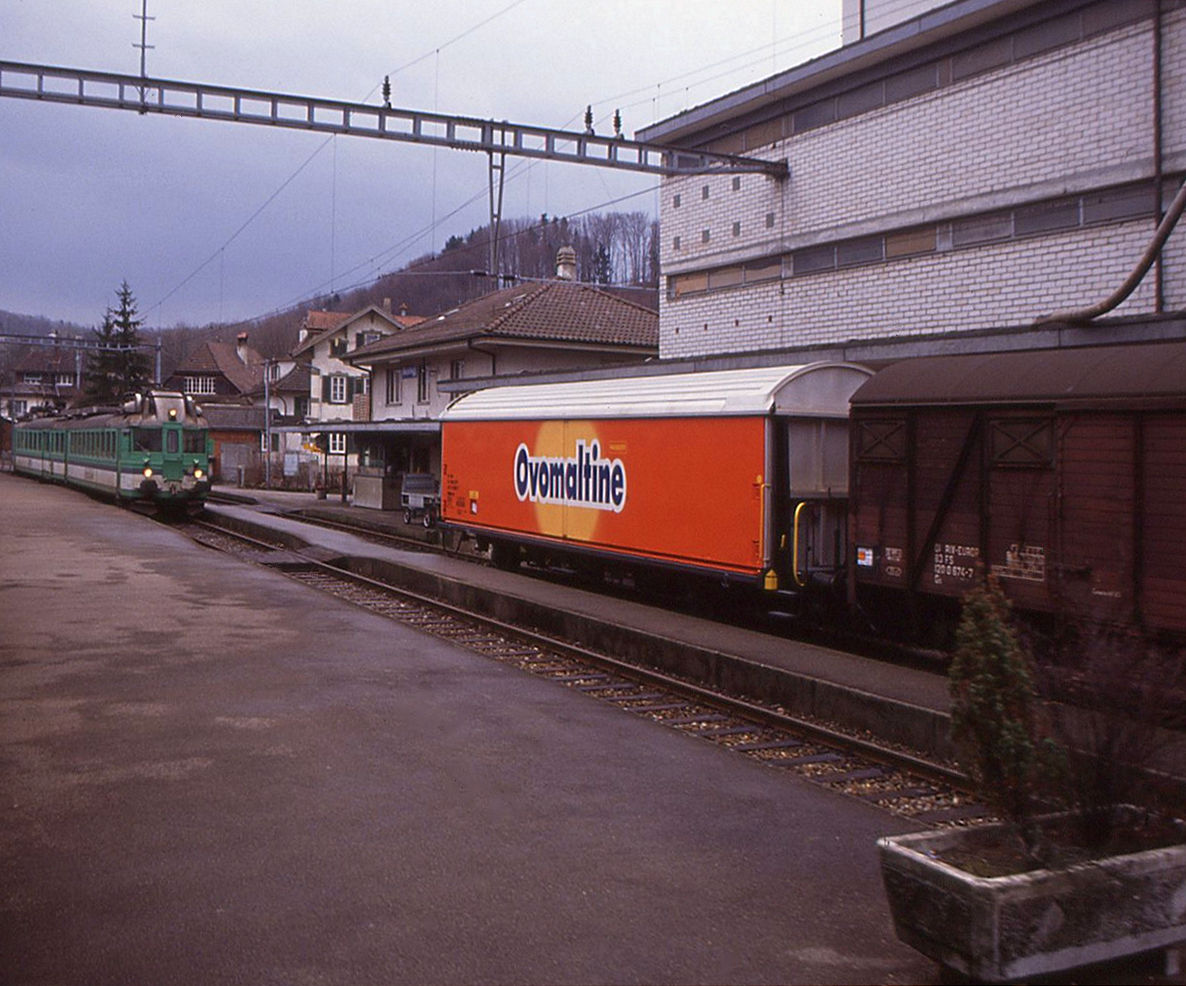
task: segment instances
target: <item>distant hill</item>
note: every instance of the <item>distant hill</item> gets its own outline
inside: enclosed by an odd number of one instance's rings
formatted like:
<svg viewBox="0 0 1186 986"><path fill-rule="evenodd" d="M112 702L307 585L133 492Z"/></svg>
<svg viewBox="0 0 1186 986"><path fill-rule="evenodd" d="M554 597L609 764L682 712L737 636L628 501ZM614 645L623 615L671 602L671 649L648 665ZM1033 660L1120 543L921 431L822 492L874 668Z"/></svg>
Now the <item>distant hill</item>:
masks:
<svg viewBox="0 0 1186 986"><path fill-rule="evenodd" d="M90 335L92 328L60 320L54 320L41 316L21 314L0 310L0 333L40 336L47 336L54 332L64 336Z"/></svg>
<svg viewBox="0 0 1186 986"><path fill-rule="evenodd" d="M464 236L451 236L441 252L414 260L402 269L325 296L311 298L294 308L223 326L195 330L200 336L232 341L237 333L247 331L253 347L266 356L280 356L296 345L296 333L307 309L320 309L349 313L390 301L393 311L433 317L506 285L486 272L489 260L489 227L481 227ZM607 213L568 219L543 216L538 220L504 219L500 239L500 269L514 271L522 279L555 277L557 252L561 246L572 246L577 253L578 280L605 284L606 291L647 307L658 309L658 225L643 213Z"/></svg>
<svg viewBox="0 0 1186 986"><path fill-rule="evenodd" d="M307 310L316 309L353 313L371 305L391 304L393 311L428 316L437 315L506 285L486 272L489 261L489 227L481 227L464 236L451 236L441 252L414 260L402 269L308 300L291 308L235 323L141 329L141 340L147 343L160 342L163 377L167 376L192 348L214 339L231 343L240 332L247 332L251 347L268 358L286 355L297 343L297 333ZM658 308L658 225L643 213L611 213L580 216L571 220L544 215L537 219L507 219L501 224L499 268L527 279L555 277L557 251L562 246L572 246L577 253L578 280L606 284L605 290L650 308ZM92 337L93 327L0 310L0 333L46 336L56 331L59 335ZM22 347L0 345L0 375Z"/></svg>

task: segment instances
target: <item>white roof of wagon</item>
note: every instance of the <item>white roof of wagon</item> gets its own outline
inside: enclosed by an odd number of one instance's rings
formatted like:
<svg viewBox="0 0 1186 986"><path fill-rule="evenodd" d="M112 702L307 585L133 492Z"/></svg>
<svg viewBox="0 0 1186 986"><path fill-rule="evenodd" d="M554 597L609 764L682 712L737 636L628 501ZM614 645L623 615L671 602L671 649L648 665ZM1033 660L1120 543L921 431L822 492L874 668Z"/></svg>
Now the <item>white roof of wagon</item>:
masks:
<svg viewBox="0 0 1186 986"><path fill-rule="evenodd" d="M729 416L749 416L773 413L823 417L847 417L849 396L871 375L871 371L853 363L820 363L591 380L560 383L492 387L457 399L441 414L441 421L574 419Z"/></svg>

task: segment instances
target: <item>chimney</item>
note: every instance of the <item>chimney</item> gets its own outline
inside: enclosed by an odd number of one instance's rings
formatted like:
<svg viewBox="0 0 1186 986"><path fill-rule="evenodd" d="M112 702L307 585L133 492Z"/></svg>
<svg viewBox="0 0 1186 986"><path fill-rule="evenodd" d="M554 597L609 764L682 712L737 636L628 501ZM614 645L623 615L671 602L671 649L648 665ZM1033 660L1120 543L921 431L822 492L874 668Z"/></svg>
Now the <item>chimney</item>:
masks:
<svg viewBox="0 0 1186 986"><path fill-rule="evenodd" d="M248 361L246 353L248 334L247 332L242 332L237 335L236 342L236 353L241 362L246 365Z"/></svg>
<svg viewBox="0 0 1186 986"><path fill-rule="evenodd" d="M389 297L384 297L382 301L382 309L386 314L391 314L392 310L392 299Z"/></svg>
<svg viewBox="0 0 1186 986"><path fill-rule="evenodd" d="M560 248L557 255L556 278L560 280L577 281L576 252L572 246L565 246Z"/></svg>

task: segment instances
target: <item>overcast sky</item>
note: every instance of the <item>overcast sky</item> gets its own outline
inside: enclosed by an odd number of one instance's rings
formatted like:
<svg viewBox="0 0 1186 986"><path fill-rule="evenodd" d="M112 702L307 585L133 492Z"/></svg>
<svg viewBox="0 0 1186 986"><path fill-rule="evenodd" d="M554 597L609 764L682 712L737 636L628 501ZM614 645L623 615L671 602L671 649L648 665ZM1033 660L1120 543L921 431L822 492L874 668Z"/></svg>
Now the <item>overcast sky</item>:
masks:
<svg viewBox="0 0 1186 986"><path fill-rule="evenodd" d="M250 318L372 279L488 222L486 155L368 139L0 98L0 309L95 325L125 278L151 327ZM155 77L353 101L380 102L383 77L391 76L393 106L577 130L590 103L600 132L612 133L612 114L620 106L626 134L809 59L839 45L841 0L437 0L419 3L371 0L148 0L147 74ZM141 0L0 0L0 59L137 74ZM503 216L571 215L586 210L656 211L656 179L584 166L508 159Z"/></svg>

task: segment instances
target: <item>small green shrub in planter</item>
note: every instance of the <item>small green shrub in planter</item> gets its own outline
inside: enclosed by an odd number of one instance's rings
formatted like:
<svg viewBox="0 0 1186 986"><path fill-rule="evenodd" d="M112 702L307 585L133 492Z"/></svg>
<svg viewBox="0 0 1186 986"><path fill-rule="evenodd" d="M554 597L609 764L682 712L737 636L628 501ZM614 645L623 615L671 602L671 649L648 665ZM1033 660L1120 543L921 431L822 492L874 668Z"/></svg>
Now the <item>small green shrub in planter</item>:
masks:
<svg viewBox="0 0 1186 986"><path fill-rule="evenodd" d="M995 579L990 577L966 597L957 632L957 647L948 673L952 701L952 732L961 765L968 771L981 798L1012 828L1023 844L1025 852L1034 864L1042 861L1042 842L1039 828L1032 821L1038 810L1051 808L1049 790L1065 758L1061 747L1049 737L1042 737L1039 727L1040 701L1030 658L1019 642L1009 618L1009 604Z"/></svg>
<svg viewBox="0 0 1186 986"><path fill-rule="evenodd" d="M1101 802L1132 791L1126 783L1148 763L1132 762L1150 731L1164 720L1144 713L1156 710L1168 680L1111 651L1108 661L1085 660L1073 670L1092 711L1103 717L1103 729L1085 717L1083 707L1060 707L1043 701L1030 657L1010 625L1008 603L991 578L966 598L950 673L953 731L960 761L975 783L979 797L1001 816L1002 823L884 837L879 842L883 879L897 937L947 968L985 982L1007 982L1169 946L1167 969L1178 962L1175 946L1186 939L1186 833L1171 813ZM1046 814L1061 800L1073 810ZM1124 698L1123 716L1114 708Z"/></svg>

